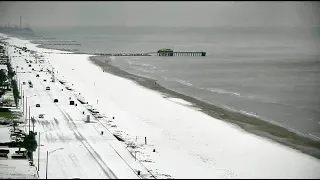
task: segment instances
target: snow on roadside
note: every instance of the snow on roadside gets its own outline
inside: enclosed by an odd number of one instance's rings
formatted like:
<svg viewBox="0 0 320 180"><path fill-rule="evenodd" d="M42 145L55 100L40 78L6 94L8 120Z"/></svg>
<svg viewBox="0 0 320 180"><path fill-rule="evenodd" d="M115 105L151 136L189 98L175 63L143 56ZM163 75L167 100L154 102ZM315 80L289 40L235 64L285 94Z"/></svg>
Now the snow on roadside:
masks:
<svg viewBox="0 0 320 180"><path fill-rule="evenodd" d="M142 87L131 81L102 71L99 67L90 62L87 55L52 54L45 54L50 63L58 72L58 77L62 77L73 84L73 88L78 92L92 105L108 117L99 121L124 140L129 149L134 155L137 151L137 157L156 177L191 178L320 178L320 160L301 153L293 149L240 130L231 125L216 119L196 110L180 104L164 97L159 93ZM12 38L11 43L23 45L25 41ZM38 51L45 51L32 44L27 44L28 47ZM144 144L145 137L147 137L147 145ZM54 52L60 52L55 50L44 50Z"/></svg>

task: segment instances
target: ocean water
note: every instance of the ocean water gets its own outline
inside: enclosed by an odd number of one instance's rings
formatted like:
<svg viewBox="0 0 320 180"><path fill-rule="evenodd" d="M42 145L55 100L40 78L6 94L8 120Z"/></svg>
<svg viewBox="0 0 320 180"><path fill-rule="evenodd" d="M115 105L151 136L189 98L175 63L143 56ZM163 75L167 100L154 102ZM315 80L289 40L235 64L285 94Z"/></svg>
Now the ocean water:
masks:
<svg viewBox="0 0 320 180"><path fill-rule="evenodd" d="M72 28L42 28L34 29L36 37L27 37L31 39L56 38L53 40L71 40L80 45L47 45L47 47L56 48L77 49L78 52L154 52L161 48L170 48L177 51L207 51L207 57L118 57L112 58L112 64L131 73L155 79L163 86L183 94L188 95L212 104L257 116L266 121L276 122L289 129L320 140L320 36L320 28L281 28L259 27L215 27L205 28L139 27L76 27Z"/></svg>

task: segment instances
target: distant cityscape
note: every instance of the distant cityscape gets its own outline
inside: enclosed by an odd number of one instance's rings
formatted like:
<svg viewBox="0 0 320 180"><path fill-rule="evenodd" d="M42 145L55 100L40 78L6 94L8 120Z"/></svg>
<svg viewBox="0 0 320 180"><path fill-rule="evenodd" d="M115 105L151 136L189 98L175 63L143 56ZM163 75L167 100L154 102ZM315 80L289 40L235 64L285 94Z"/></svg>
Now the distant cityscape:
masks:
<svg viewBox="0 0 320 180"><path fill-rule="evenodd" d="M8 23L4 25L0 24L0 32L16 32L31 33L33 32L28 23L24 23L26 24L23 26L22 25L22 16L20 16L20 25L15 24L11 24L9 21Z"/></svg>

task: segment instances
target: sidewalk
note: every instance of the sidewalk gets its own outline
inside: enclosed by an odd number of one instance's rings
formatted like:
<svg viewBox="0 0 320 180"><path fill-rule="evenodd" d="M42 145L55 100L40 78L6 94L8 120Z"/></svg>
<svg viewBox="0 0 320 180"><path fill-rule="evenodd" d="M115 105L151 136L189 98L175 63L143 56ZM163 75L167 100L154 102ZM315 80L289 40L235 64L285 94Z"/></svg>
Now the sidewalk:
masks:
<svg viewBox="0 0 320 180"><path fill-rule="evenodd" d="M38 179L38 178L35 166L30 166L28 160L26 159L13 159L12 156L19 148L10 148L7 146L0 146L0 149L4 149L9 150L8 158L6 158L0 157L0 179ZM8 142L9 139L10 141L10 130L12 127L1 125L0 128L1 133L0 136L0 142L5 143L3 142Z"/></svg>

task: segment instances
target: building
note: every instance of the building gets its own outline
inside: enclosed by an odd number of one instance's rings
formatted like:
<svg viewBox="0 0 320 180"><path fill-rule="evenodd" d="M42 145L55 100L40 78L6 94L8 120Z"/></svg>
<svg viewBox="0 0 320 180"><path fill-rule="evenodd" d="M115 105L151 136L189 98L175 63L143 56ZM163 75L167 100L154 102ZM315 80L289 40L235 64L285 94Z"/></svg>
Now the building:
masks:
<svg viewBox="0 0 320 180"><path fill-rule="evenodd" d="M172 49L164 48L157 51L158 56L173 56L173 54L174 54Z"/></svg>

